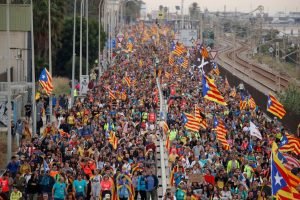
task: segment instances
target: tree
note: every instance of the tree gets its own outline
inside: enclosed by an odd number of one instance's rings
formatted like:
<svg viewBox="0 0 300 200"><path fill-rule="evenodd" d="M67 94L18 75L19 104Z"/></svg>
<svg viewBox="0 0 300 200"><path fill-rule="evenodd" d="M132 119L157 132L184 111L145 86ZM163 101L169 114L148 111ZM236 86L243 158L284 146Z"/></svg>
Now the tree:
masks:
<svg viewBox="0 0 300 200"><path fill-rule="evenodd" d="M33 0L33 9L34 31L35 55L37 70L36 70L38 74L39 69L48 64L49 59L48 56L49 47L48 42L49 38L48 37L48 0ZM56 49L60 47L59 38L61 32L63 27L64 17L65 5L65 1L57 0L51 0L51 31L52 47L53 55L55 55ZM55 56L53 60L55 63Z"/></svg>
<svg viewBox="0 0 300 200"><path fill-rule="evenodd" d="M60 41L62 46L57 53L57 61L55 67L54 73L58 75L71 77L72 61L73 35L73 18L67 18L64 22L64 28L62 32L62 37ZM98 60L98 23L95 19L90 19L89 22L89 62L90 64L94 63L97 58ZM80 52L80 19L78 16L76 20L77 21L76 26L76 55L79 56ZM87 29L83 28L83 37L82 41L83 43L82 48L83 58L86 59L86 30ZM104 32L102 27L101 29L101 50L103 50L105 41L106 41L106 36ZM79 63L80 62L76 61L76 69L79 68ZM83 72L85 72L85 66L86 62L83 62ZM86 27L86 22L83 18L83 27Z"/></svg>

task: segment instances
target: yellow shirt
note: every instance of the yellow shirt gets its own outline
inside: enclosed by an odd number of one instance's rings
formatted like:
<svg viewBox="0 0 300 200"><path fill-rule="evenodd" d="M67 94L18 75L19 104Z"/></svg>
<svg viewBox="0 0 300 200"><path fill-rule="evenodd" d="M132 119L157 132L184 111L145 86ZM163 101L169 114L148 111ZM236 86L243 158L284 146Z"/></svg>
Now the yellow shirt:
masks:
<svg viewBox="0 0 300 200"><path fill-rule="evenodd" d="M10 200L21 200L22 198L22 193L19 191L15 192L13 191L10 196Z"/></svg>
<svg viewBox="0 0 300 200"><path fill-rule="evenodd" d="M68 124L73 125L75 124L75 120L74 116L68 116L67 121Z"/></svg>

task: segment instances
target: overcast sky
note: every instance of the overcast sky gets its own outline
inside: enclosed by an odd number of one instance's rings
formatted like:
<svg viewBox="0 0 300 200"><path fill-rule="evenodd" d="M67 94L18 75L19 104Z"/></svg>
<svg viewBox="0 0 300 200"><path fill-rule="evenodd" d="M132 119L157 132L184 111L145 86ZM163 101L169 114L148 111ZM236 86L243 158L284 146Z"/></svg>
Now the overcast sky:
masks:
<svg viewBox="0 0 300 200"><path fill-rule="evenodd" d="M193 2L197 2L201 8L202 12L204 8L208 8L209 11L224 11L224 5L226 5L226 11L234 11L236 8L238 12L239 11L248 12L256 8L260 5L263 5L266 12L273 14L279 11L287 11L285 12L294 11L300 11L300 0L184 0L184 12L186 13L188 12L188 8ZM171 12L175 12L175 5L181 6L181 0L143 0L146 4L147 12L150 12L152 10L158 10L159 5L168 6Z"/></svg>

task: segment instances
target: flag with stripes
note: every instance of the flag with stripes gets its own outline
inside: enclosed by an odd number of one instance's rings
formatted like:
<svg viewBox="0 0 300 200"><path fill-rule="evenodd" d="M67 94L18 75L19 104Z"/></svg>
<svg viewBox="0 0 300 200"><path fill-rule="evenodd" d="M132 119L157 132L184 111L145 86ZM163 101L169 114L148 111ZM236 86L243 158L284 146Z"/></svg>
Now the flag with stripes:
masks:
<svg viewBox="0 0 300 200"><path fill-rule="evenodd" d="M111 89L108 89L109 97L111 100L116 100L117 99L115 95Z"/></svg>
<svg viewBox="0 0 300 200"><path fill-rule="evenodd" d="M254 99L251 95L249 96L248 97L248 102L247 100L249 108L253 110L256 108L256 104Z"/></svg>
<svg viewBox="0 0 300 200"><path fill-rule="evenodd" d="M205 59L209 58L209 55L207 50L203 45L200 50L202 51L200 52L202 57L206 58Z"/></svg>
<svg viewBox="0 0 300 200"><path fill-rule="evenodd" d="M199 119L200 125L203 129L207 129L207 125L206 121L204 117L202 117L201 112L201 108L197 105L195 105L195 116L198 121Z"/></svg>
<svg viewBox="0 0 300 200"><path fill-rule="evenodd" d="M180 56L187 51L186 50L186 49L183 44L177 43L173 52L176 56Z"/></svg>
<svg viewBox="0 0 300 200"><path fill-rule="evenodd" d="M281 156L278 150L278 146L274 141L272 145L271 166L271 173L272 191L272 195L277 196L293 197L293 196L298 194L299 192L296 191L296 187L299 185L300 181L300 177L296 176L292 172L285 168L284 164L282 162L279 157ZM288 193L282 194L281 192L287 185L290 189L286 191L284 191ZM284 199L286 198L282 198L280 199Z"/></svg>
<svg viewBox="0 0 300 200"><path fill-rule="evenodd" d="M169 65L172 65L170 66L174 65L175 61L173 55L171 54L169 54Z"/></svg>
<svg viewBox="0 0 300 200"><path fill-rule="evenodd" d="M226 139L227 131L223 121L219 121L216 116L214 116L213 125L214 128L217 136L217 139L222 145L225 150L229 150L230 148L230 146L227 140Z"/></svg>
<svg viewBox="0 0 300 200"><path fill-rule="evenodd" d="M234 97L236 96L236 88L234 86L229 95L229 96Z"/></svg>
<svg viewBox="0 0 300 200"><path fill-rule="evenodd" d="M246 97L242 95L241 98L239 105L240 109L240 110L244 110L247 109L248 101L247 103Z"/></svg>
<svg viewBox="0 0 300 200"><path fill-rule="evenodd" d="M121 95L121 100L125 101L127 98L126 92L124 90L122 93L121 91L120 97Z"/></svg>
<svg viewBox="0 0 300 200"><path fill-rule="evenodd" d="M286 153L280 153L278 150L278 157L281 161L283 163L284 167L290 171L294 168L298 168L300 167L300 163L299 160L290 155Z"/></svg>
<svg viewBox="0 0 300 200"><path fill-rule="evenodd" d="M169 129L168 125L166 121L163 121L161 126L162 126L163 131L165 134L168 133Z"/></svg>
<svg viewBox="0 0 300 200"><path fill-rule="evenodd" d="M131 82L130 78L126 76L125 78L124 76L124 80L129 88L131 86Z"/></svg>
<svg viewBox="0 0 300 200"><path fill-rule="evenodd" d="M111 130L109 138L109 142L112 146L114 150L115 149L116 151L118 143L118 138L116 137L114 132L112 131Z"/></svg>
<svg viewBox="0 0 300 200"><path fill-rule="evenodd" d="M217 75L218 77L220 74L220 70L219 72L218 64L214 62L213 62L212 66L213 64L213 69L212 70L213 74Z"/></svg>
<svg viewBox="0 0 300 200"><path fill-rule="evenodd" d="M203 74L202 81L202 90L203 96L204 98L215 102L222 105L227 105L227 103L225 101L224 97L223 97L214 83L214 81Z"/></svg>
<svg viewBox="0 0 300 200"><path fill-rule="evenodd" d="M269 94L267 106L267 111L280 118L281 120L283 117L286 113L286 112L282 104L271 94Z"/></svg>
<svg viewBox="0 0 300 200"><path fill-rule="evenodd" d="M165 71L165 76L168 80L171 76L171 74L169 72Z"/></svg>
<svg viewBox="0 0 300 200"><path fill-rule="evenodd" d="M298 155L300 155L300 139L295 136L291 135L292 134L284 133L286 134L282 136L279 147L281 147L278 149L282 152L293 152L297 154Z"/></svg>
<svg viewBox="0 0 300 200"><path fill-rule="evenodd" d="M170 138L171 137L167 136L165 145L168 152L169 152L170 148Z"/></svg>
<svg viewBox="0 0 300 200"><path fill-rule="evenodd" d="M181 63L181 67L186 68L184 69L188 68L189 64L189 60L188 57L184 57L183 60L182 65Z"/></svg>
<svg viewBox="0 0 300 200"><path fill-rule="evenodd" d="M46 68L44 68L41 73L39 78L39 82L42 87L49 96L52 93L53 89L52 78L50 74Z"/></svg>
<svg viewBox="0 0 300 200"><path fill-rule="evenodd" d="M196 117L191 114L187 113L182 113L183 123L185 128L192 131L197 132L199 131L200 127L200 123L198 119L196 119Z"/></svg>

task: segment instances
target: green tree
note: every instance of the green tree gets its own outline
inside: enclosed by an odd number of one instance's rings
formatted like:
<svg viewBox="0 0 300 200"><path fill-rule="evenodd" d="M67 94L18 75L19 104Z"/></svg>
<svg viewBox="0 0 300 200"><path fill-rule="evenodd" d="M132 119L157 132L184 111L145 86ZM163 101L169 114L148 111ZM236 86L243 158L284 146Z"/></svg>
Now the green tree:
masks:
<svg viewBox="0 0 300 200"><path fill-rule="evenodd" d="M283 93L279 94L280 101L288 111L296 114L300 114L300 91L296 84L290 84L289 86Z"/></svg>
<svg viewBox="0 0 300 200"><path fill-rule="evenodd" d="M73 18L66 18L64 22L61 41L62 46L57 53L57 60L54 73L57 75L71 77L72 61L73 37ZM89 22L89 62L91 66L98 57L98 27L98 23L95 19L90 19ZM76 26L76 54L78 58L80 51L80 19L78 16L76 20L77 21ZM87 29L83 28L83 37L82 41L83 43L82 48L83 58L86 59L86 30ZM103 31L103 28L101 28L102 32L101 33L101 50L103 50L106 39L106 35ZM79 61L76 57L76 69L80 68L79 67ZM86 62L83 60L83 72L85 72L85 66ZM86 27L86 22L83 18L83 27Z"/></svg>
<svg viewBox="0 0 300 200"><path fill-rule="evenodd" d="M189 8L189 12L192 22L192 27L195 27L196 23L197 24L196 20L199 20L200 16L200 8L196 2L193 2Z"/></svg>
<svg viewBox="0 0 300 200"><path fill-rule="evenodd" d="M48 56L49 47L48 42L49 38L48 37L48 0L33 0L33 9L34 31L35 55L36 64L37 68L36 70L38 75L41 68L48 64L49 59ZM63 28L65 5L65 1L57 0L51 0L51 32L52 46L52 50L54 57L52 58L54 64L55 60L55 54L56 50L60 47L60 35Z"/></svg>

